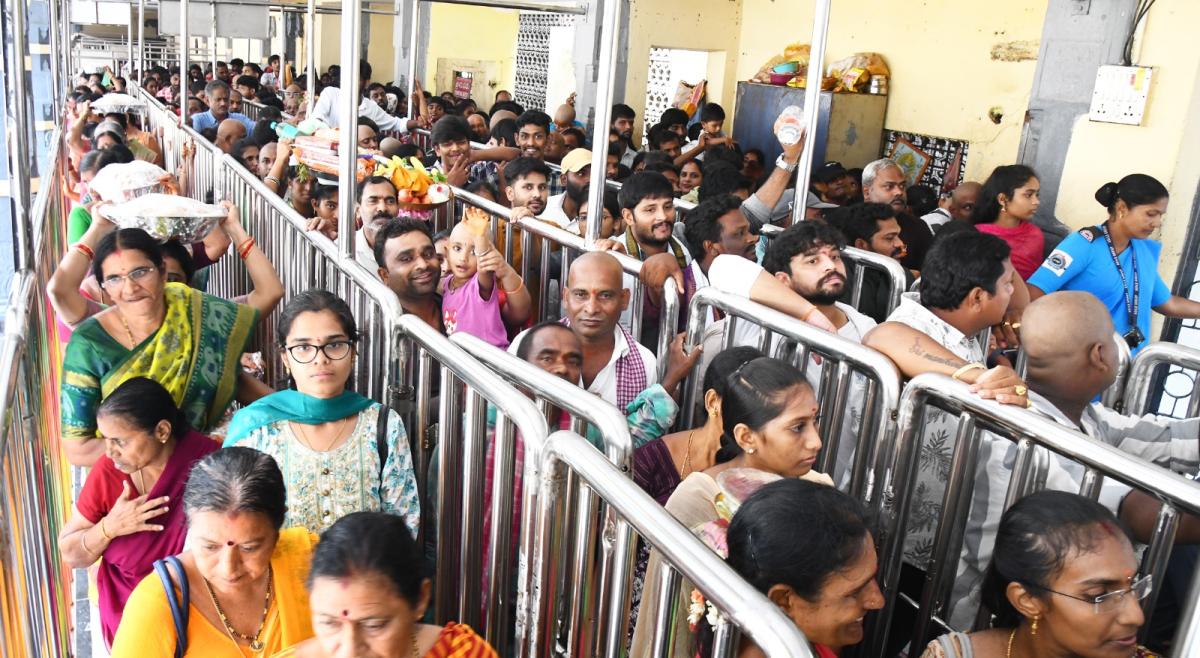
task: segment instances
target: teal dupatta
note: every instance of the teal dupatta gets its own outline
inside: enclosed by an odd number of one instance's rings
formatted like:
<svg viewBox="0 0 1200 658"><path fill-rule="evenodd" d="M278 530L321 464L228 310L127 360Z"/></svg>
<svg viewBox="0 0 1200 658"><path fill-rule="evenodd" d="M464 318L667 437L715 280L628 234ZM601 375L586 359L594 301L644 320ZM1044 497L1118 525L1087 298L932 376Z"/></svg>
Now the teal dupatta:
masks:
<svg viewBox="0 0 1200 658"><path fill-rule="evenodd" d="M312 425L332 422L357 414L375 403L371 400L357 393L346 391L337 397L328 399L317 398L294 390L283 390L264 397L238 411L233 417L223 445L231 446L258 429L283 420Z"/></svg>

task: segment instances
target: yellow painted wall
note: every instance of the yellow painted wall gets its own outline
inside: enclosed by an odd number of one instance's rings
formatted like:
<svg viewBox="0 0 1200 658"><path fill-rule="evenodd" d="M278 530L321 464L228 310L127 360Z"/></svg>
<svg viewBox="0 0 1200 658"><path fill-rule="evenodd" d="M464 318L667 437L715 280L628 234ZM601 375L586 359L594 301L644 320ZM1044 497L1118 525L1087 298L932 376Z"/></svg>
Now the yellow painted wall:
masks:
<svg viewBox="0 0 1200 658"><path fill-rule="evenodd" d="M1094 192L1102 184L1130 173L1144 173L1156 177L1168 187L1172 198L1161 234L1163 248L1160 272L1170 283L1178 264L1200 175L1200 155L1195 147L1200 143L1200 56L1195 47L1194 25L1200 24L1200 2L1155 3L1133 52L1135 63L1155 68L1143 125L1133 126L1089 122L1085 115L1075 125L1059 192L1057 207L1059 218L1075 228L1104 221L1104 211L1094 200Z"/></svg>
<svg viewBox="0 0 1200 658"><path fill-rule="evenodd" d="M645 101L649 52L651 47L675 48L693 50L723 51L727 59L724 79L711 81L709 99L718 102L727 109L732 107L736 91L736 65L739 39L752 36L742 29L741 0L630 0L630 7L627 75L624 102L632 107L639 117L636 125L640 127ZM640 130L635 133L635 144L640 140Z"/></svg>
<svg viewBox="0 0 1200 658"><path fill-rule="evenodd" d="M446 58L491 61L500 63L497 91L502 88L512 90L515 83L516 49L518 26L518 11L461 5L426 3L422 7L431 7L430 22L429 51L426 61L426 72L421 81L429 91L437 93L445 90L429 88L435 78L438 58ZM494 92L473 92L474 99L484 107L490 106Z"/></svg>
<svg viewBox="0 0 1200 658"><path fill-rule="evenodd" d="M1035 71L1035 61L997 61L990 56L994 46L1015 42L1031 42L1035 57L1048 0L933 0L897 2L893 0L838 0L833 3L826 56L826 64L864 50L882 53L892 72L885 128L970 141L966 178L982 180L995 166L1014 162ZM792 42L810 42L813 0L743 0L737 80L749 79L765 61ZM995 105L1004 110L1000 125L990 122L987 111Z"/></svg>

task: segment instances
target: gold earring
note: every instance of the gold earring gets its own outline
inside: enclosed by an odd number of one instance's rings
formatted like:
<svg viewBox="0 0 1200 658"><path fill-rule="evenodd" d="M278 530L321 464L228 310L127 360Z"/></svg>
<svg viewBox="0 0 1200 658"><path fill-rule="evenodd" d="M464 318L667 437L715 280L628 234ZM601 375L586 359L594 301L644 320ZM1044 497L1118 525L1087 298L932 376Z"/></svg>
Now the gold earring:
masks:
<svg viewBox="0 0 1200 658"><path fill-rule="evenodd" d="M1032 621L1031 630L1031 636L1037 636L1037 631L1039 616L1035 616Z"/></svg>

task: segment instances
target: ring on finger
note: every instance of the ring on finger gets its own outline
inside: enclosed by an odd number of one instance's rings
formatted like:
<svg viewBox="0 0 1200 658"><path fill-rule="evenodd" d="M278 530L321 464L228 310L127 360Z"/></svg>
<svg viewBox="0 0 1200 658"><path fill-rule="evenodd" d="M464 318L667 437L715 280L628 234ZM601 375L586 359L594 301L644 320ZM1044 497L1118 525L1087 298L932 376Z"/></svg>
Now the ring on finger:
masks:
<svg viewBox="0 0 1200 658"><path fill-rule="evenodd" d="M1021 396L1025 396L1028 391L1027 386L1019 384L1014 386L1014 394Z"/></svg>

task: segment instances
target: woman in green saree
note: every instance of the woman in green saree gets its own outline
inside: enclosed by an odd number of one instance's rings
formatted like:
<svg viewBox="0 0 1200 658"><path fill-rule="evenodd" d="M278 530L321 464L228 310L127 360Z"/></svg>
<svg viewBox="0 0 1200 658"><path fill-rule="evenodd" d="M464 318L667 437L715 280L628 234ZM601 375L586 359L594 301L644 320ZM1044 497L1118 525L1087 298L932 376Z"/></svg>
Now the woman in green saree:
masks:
<svg viewBox="0 0 1200 658"><path fill-rule="evenodd" d="M106 235L93 253L93 272L114 305L78 325L66 349L61 394L61 414L65 453L72 464L89 467L103 452L103 441L96 437L95 412L101 400L128 379L147 376L167 388L189 425L204 433L213 434L239 390L241 370L240 359L251 338L258 319L269 314L282 296L282 285L271 263L241 226L236 207L226 203L229 212L221 225L245 263L254 288L244 306L191 289L183 284L167 282L160 245L141 229L122 229Z"/></svg>

